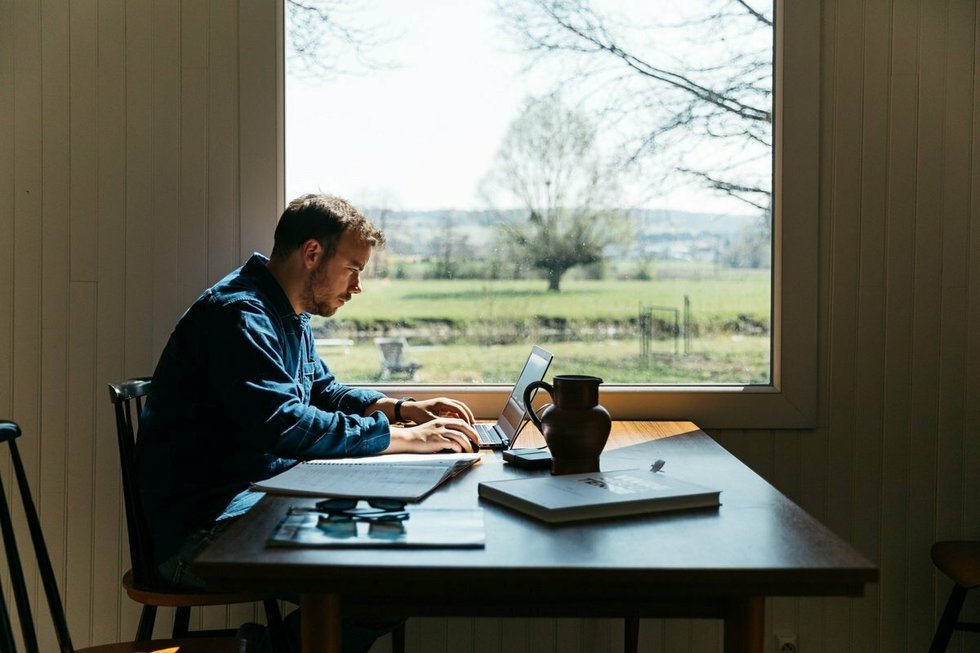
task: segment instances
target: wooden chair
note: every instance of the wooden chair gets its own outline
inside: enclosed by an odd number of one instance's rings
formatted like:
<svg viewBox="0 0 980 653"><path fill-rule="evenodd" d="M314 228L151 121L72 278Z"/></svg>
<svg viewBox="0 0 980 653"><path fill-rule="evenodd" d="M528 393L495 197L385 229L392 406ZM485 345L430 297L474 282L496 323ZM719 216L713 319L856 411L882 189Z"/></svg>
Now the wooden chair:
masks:
<svg viewBox="0 0 980 653"><path fill-rule="evenodd" d="M980 633L980 623L959 621L960 612L968 591L980 586L980 541L942 541L934 544L931 550L931 555L934 565L954 583L928 653L941 653L946 650L954 630Z"/></svg>
<svg viewBox="0 0 980 653"><path fill-rule="evenodd" d="M16 441L22 432L16 423L0 419L0 442L9 443L10 456L33 549L44 594L52 619L60 653L237 653L254 650L255 640L247 633L261 633L261 627L243 628L237 636L220 638L200 637L183 640L148 641L103 645L82 649L75 649L72 643L62 602L25 472ZM0 476L0 524L10 582L21 633L21 641L27 653L38 653L38 639L11 515L12 506L8 504L2 481ZM16 640L4 593L0 591L0 652L17 653Z"/></svg>
<svg viewBox="0 0 980 653"><path fill-rule="evenodd" d="M123 585L129 597L143 606L136 636L137 640L151 639L158 606L175 608L172 637L186 637L189 633L190 608L194 607L215 606L263 601L273 650L286 651L287 644L278 603L275 599L248 593L217 593L188 590L170 586L159 575L140 498L135 462L135 444L139 428L139 417L151 382L149 378L140 377L109 385L109 393L115 412L122 481L132 568L123 577ZM195 636L202 633L227 635L230 631L194 631Z"/></svg>
<svg viewBox="0 0 980 653"><path fill-rule="evenodd" d="M423 366L416 361L406 360L407 340L403 337L376 337L374 341L378 349L381 366L380 379L389 379L392 374L406 374L409 378L414 379L415 372Z"/></svg>

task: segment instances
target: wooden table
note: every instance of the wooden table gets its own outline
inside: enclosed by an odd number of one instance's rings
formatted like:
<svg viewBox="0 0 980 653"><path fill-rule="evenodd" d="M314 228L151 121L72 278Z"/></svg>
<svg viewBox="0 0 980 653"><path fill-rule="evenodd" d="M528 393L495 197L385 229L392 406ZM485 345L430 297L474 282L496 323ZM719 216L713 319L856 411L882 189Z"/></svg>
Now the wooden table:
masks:
<svg viewBox="0 0 980 653"><path fill-rule="evenodd" d="M865 584L877 581L877 567L757 475L690 422L616 422L601 462L603 470L646 467L658 457L667 460L664 473L721 489L721 508L550 526L477 497L477 482L547 473L510 469L496 452L486 454L480 464L436 491L423 504L432 507L484 507L487 547L475 550L360 550L266 549L263 542L289 506L314 502L309 499L267 496L205 551L196 564L197 574L226 587L301 596L302 613L321 617L303 619L303 652L339 652L340 616L345 615L723 618L726 653L761 652L764 647L764 597L769 596L862 596ZM539 435L529 425L521 446L533 446Z"/></svg>

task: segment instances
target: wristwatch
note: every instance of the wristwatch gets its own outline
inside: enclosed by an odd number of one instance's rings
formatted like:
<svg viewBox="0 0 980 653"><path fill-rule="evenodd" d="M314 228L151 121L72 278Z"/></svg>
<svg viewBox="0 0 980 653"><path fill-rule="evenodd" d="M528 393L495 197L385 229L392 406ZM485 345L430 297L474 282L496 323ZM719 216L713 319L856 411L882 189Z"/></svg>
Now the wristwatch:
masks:
<svg viewBox="0 0 980 653"><path fill-rule="evenodd" d="M405 422L401 414L401 407L404 402L409 401L415 401L415 397L402 397L396 401L394 408L394 417L396 422Z"/></svg>

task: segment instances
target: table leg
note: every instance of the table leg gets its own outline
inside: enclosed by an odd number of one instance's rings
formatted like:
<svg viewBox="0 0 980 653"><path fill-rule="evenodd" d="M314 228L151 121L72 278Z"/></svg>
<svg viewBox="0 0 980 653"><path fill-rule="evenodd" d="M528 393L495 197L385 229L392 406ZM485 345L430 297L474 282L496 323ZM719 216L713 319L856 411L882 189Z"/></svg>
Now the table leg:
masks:
<svg viewBox="0 0 980 653"><path fill-rule="evenodd" d="M749 597L742 599L731 599L728 604L724 624L724 653L762 653L764 649L764 633L765 625L763 597Z"/></svg>
<svg viewBox="0 0 980 653"><path fill-rule="evenodd" d="M302 653L341 653L341 609L340 596L336 594L326 594L311 593L300 595Z"/></svg>

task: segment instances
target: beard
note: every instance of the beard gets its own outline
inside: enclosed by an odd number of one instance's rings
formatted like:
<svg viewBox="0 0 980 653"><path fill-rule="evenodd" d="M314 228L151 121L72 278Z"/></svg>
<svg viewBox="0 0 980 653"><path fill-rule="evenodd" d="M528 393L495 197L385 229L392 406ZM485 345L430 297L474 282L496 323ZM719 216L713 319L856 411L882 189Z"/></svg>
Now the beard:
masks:
<svg viewBox="0 0 980 653"><path fill-rule="evenodd" d="M313 270L308 278L305 294L305 303L310 313L316 315L323 317L330 317L337 312L339 306L332 306L329 302L329 298L318 298L316 292L316 288L320 285L322 280L326 277L326 262L322 261L317 268Z"/></svg>

